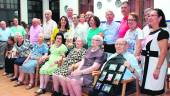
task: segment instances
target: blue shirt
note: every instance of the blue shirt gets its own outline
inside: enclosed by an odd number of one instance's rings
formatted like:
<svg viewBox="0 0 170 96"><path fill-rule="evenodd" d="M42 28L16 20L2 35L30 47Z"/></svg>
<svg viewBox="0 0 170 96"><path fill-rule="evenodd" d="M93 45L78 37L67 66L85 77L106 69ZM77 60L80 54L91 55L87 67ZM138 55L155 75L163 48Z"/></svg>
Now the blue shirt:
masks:
<svg viewBox="0 0 170 96"><path fill-rule="evenodd" d="M6 28L4 31L1 27L0 32L0 41L7 41L9 36L11 36L12 30L11 32L10 28Z"/></svg>
<svg viewBox="0 0 170 96"><path fill-rule="evenodd" d="M35 45L34 43L34 46L31 52L32 54L37 56L38 57L44 55L46 53L48 53L48 48L47 44L43 43L39 46L38 46L37 42Z"/></svg>
<svg viewBox="0 0 170 96"><path fill-rule="evenodd" d="M119 28L120 24L114 21L111 21L113 22L109 25L107 22L103 24L101 24L100 28L101 28L104 35L104 42L107 44L115 44L116 41L118 37Z"/></svg>
<svg viewBox="0 0 170 96"><path fill-rule="evenodd" d="M126 52L122 54L125 59L129 62L132 68L136 68L135 69L138 73L140 77L141 72L141 69L138 64L137 60L134 55L128 52ZM129 69L126 69L125 73L123 77L124 80L127 80L131 78L131 77L135 77L131 72ZM112 54L109 58L108 56L108 60L118 55L116 52L115 54ZM104 66L106 63L103 65Z"/></svg>

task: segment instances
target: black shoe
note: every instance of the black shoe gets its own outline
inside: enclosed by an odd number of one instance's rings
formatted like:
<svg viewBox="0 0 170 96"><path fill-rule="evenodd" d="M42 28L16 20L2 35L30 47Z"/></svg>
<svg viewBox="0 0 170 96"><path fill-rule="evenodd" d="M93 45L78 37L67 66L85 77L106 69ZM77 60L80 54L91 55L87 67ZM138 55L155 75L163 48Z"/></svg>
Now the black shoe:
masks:
<svg viewBox="0 0 170 96"><path fill-rule="evenodd" d="M16 78L12 78L9 80L14 81L15 81L19 78L14 77Z"/></svg>
<svg viewBox="0 0 170 96"><path fill-rule="evenodd" d="M52 96L62 96L60 92L58 92L54 91L51 95Z"/></svg>

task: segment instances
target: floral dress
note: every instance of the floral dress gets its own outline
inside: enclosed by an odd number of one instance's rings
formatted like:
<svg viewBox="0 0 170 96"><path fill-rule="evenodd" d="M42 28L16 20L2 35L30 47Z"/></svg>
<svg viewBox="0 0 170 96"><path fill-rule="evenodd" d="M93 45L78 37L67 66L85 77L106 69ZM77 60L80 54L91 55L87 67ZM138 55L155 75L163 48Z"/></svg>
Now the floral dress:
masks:
<svg viewBox="0 0 170 96"><path fill-rule="evenodd" d="M68 74L68 68L69 66L78 62L81 61L82 57L85 55L86 49L84 48L80 49L80 50L76 48L75 48L72 50L71 51L67 56L66 59L63 64L59 69L58 67L55 73L54 71L54 74L59 75L67 76Z"/></svg>

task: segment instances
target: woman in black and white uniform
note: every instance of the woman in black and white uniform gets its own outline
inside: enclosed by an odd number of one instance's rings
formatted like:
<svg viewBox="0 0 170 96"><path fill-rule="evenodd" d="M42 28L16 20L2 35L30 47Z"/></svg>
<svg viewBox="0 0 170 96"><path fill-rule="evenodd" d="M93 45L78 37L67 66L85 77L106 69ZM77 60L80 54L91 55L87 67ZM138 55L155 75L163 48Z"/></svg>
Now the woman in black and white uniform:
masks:
<svg viewBox="0 0 170 96"><path fill-rule="evenodd" d="M141 62L143 66L143 76L142 76L140 84L141 84L141 93L149 95L160 95L164 93L165 91L164 85L165 83L165 79L167 68L167 61L165 57L166 57L168 50L168 43L169 33L165 30L161 28L167 27L166 21L165 20L165 16L161 9L155 9L150 12L149 20L149 24L152 29L152 30L147 37L143 40L142 45L142 57Z"/></svg>

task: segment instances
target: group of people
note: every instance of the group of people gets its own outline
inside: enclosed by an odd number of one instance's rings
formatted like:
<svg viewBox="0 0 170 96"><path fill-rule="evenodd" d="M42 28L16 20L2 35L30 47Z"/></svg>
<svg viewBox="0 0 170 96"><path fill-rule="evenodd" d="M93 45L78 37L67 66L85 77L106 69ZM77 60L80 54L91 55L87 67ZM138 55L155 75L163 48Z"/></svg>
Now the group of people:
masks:
<svg viewBox="0 0 170 96"><path fill-rule="evenodd" d="M86 12L86 14L73 14L73 9L69 7L67 9L67 15L61 17L58 23L52 20L52 12L49 10L45 10L45 16L46 20L41 26L41 20L37 18L32 18L32 24L29 30L23 27L18 24L18 19L14 18L13 21L13 26L10 28L6 27L5 21L0 21L0 55L1 63L0 67L5 69L4 75L9 75L11 81L17 81L14 87L20 86L24 84L24 80L25 74L29 74L29 83L26 89L30 89L34 87L35 79L35 69L37 65L41 66L39 71L40 77L40 84L39 88L36 92L36 95L44 94L51 76L52 77L53 85L53 91L52 96L82 96L82 90L85 86L89 91L89 95L95 96L109 96L113 94L101 93L93 89L93 75L94 73L99 75L105 65L108 64L107 61L121 54L126 61L122 65L128 68L126 69L123 79L135 78L140 81L135 83L140 83L141 94L154 95L159 95L165 93L165 81L167 69L167 63L166 56L168 52L168 46L169 34L164 13L161 9L153 9L149 8L144 11L145 18L145 25L142 30L138 26L139 19L136 13L130 13L128 1L126 1L121 4L121 11L123 16L124 16L120 23L114 21L115 14L110 10L106 11L105 15L106 19L106 23L100 23L100 19L90 11Z"/></svg>

